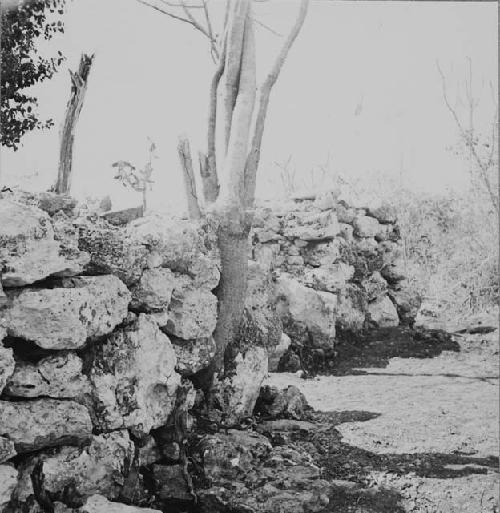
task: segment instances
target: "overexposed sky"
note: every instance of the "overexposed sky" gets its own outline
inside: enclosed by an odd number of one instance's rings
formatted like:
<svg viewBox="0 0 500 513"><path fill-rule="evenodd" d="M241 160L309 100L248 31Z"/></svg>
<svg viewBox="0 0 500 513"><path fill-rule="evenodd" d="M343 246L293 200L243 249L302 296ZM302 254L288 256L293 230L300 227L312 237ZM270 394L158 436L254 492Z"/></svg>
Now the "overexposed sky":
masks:
<svg viewBox="0 0 500 513"><path fill-rule="evenodd" d="M318 167L328 162L328 174L340 173L347 178L379 173L397 176L412 187L439 191L447 187L463 187L467 180L467 163L448 149L459 137L452 119L444 105L436 59L448 76L450 99L467 120L463 102L468 57L472 62L474 95L480 100L475 123L478 130L488 130L493 116L491 81L496 98L498 89L497 4L484 2L360 2L312 0L307 18L272 93L258 178L258 193L264 197L279 192L279 164L290 158L299 185L306 188L322 182ZM147 159L148 136L157 144L158 159L154 163L154 189L151 200L152 207L173 209L184 208L183 190L176 150L178 134L188 134L194 155L205 143L208 88L213 68L205 38L191 27L145 7L134 0L73 0L67 9L65 34L49 43L67 56L68 60L52 80L35 87L42 115L55 118L57 128L62 121L70 85L67 67L76 68L81 52L96 53L86 98L77 129L74 156L73 193L78 196L111 194L116 207L136 205L141 200L136 192L127 193L113 178L112 162L126 159L139 166ZM48 188L57 175L59 135L57 129L29 134L18 153L2 149L2 172L7 181ZM281 0L255 4L254 18L285 35L297 11L297 0ZM257 25L258 73L262 79L283 39ZM221 13L224 0L210 0L209 6L215 18Z"/></svg>

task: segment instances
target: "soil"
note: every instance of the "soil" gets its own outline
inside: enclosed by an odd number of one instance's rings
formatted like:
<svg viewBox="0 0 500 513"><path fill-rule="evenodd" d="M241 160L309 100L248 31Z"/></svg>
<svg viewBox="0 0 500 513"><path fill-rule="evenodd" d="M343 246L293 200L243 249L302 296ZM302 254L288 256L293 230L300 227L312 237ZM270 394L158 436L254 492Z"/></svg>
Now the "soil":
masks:
<svg viewBox="0 0 500 513"><path fill-rule="evenodd" d="M265 383L281 387L294 384L302 391L315 411L313 415L317 428L311 432L296 434L291 443L309 451L323 468L324 477L335 484L327 511L365 513L491 513L498 512L499 431L499 386L498 330L480 328L475 334L463 331L452 336L440 330L394 328L375 332L360 343L345 343L339 347L335 375L303 379L298 374L282 373L272 374Z"/></svg>

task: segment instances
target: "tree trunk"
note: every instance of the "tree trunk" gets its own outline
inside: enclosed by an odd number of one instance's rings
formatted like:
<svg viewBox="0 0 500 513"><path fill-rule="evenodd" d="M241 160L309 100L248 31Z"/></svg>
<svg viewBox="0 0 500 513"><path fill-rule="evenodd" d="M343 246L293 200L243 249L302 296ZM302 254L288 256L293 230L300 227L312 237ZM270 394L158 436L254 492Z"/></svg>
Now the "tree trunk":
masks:
<svg viewBox="0 0 500 513"><path fill-rule="evenodd" d="M189 219L199 219L201 216L198 200L196 185L189 142L186 137L180 137L178 145L178 153L181 165L185 187L188 210Z"/></svg>
<svg viewBox="0 0 500 513"><path fill-rule="evenodd" d="M218 307L217 325L213 336L216 343L216 352L208 368L202 370L194 379L196 385L208 393L210 392L215 378L223 376L225 367L227 367L225 360L227 347L234 340L240 325L243 314L247 287L249 236L251 225L247 220L236 221L240 216L237 212L233 212L235 218L228 216L222 219L217 232L217 239L221 262L220 281L217 289Z"/></svg>
<svg viewBox="0 0 500 513"><path fill-rule="evenodd" d="M218 288L218 320L214 336L217 344L214 360L216 372L223 372L225 365L224 358L226 349L236 336L242 318L247 287L248 254L250 225L240 227L235 230L231 226L220 225L218 235L218 244L221 260L221 278Z"/></svg>
<svg viewBox="0 0 500 513"><path fill-rule="evenodd" d="M94 56L83 54L81 58L78 71L76 73L70 72L72 84L71 89L71 94L67 106L64 124L62 129L59 165L57 182L55 188L55 192L62 194L69 194L71 186L71 178L73 156L74 134L77 122L82 108L87 86L88 77Z"/></svg>

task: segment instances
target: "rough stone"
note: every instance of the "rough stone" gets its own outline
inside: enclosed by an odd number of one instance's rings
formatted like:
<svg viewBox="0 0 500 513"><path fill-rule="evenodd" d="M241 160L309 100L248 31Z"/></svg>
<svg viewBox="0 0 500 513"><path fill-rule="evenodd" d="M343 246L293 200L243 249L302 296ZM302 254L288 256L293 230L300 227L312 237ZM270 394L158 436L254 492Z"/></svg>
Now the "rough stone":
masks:
<svg viewBox="0 0 500 513"><path fill-rule="evenodd" d="M203 455L204 464L203 469L206 478L213 481L223 478L231 480L240 477L242 472L243 473L251 469L252 459L265 457L271 451L272 447L266 436L253 432L229 429L226 434L218 433L218 434L206 436L200 443L201 452Z"/></svg>
<svg viewBox="0 0 500 513"><path fill-rule="evenodd" d="M259 263L263 268L271 270L275 268L276 264L276 259L279 253L280 249L279 244L258 244L253 246L253 259Z"/></svg>
<svg viewBox="0 0 500 513"><path fill-rule="evenodd" d="M142 205L138 207L133 207L125 209L113 211L109 211L101 214L102 218L112 225L119 226L125 225L143 216L144 212Z"/></svg>
<svg viewBox="0 0 500 513"><path fill-rule="evenodd" d="M287 264L291 266L302 266L304 265L304 261L303 257L299 256L289 256L287 259Z"/></svg>
<svg viewBox="0 0 500 513"><path fill-rule="evenodd" d="M227 403L225 409L228 424L233 423L244 417L251 416L259 393L260 387L268 372L268 357L266 349L262 347L249 347L244 354L238 353L233 363L234 367L230 376L223 381L224 395Z"/></svg>
<svg viewBox="0 0 500 513"><path fill-rule="evenodd" d="M101 495L96 494L89 497L84 505L78 509L78 513L161 513L160 510L127 505L116 502L111 502Z"/></svg>
<svg viewBox="0 0 500 513"><path fill-rule="evenodd" d="M6 199L0 199L0 263L3 270L1 279L4 286L12 287L28 285L53 275L71 276L81 272L89 257L86 253L78 252L70 258L65 258L60 244L55 238L50 218L46 213L34 206L25 205Z"/></svg>
<svg viewBox="0 0 500 513"><path fill-rule="evenodd" d="M316 290L328 292L338 292L345 288L347 282L352 279L354 272L354 267L348 264L342 262L338 262L328 267L323 267L307 270L304 272L304 283Z"/></svg>
<svg viewBox="0 0 500 513"><path fill-rule="evenodd" d="M152 470L153 479L156 492L160 499L165 500L193 501L193 496L190 491L184 472L183 466L179 464L180 465L153 465Z"/></svg>
<svg viewBox="0 0 500 513"><path fill-rule="evenodd" d="M17 470L13 466L7 465L0 465L0 511L4 511L4 509L10 501L17 484L17 480L18 474Z"/></svg>
<svg viewBox="0 0 500 513"><path fill-rule="evenodd" d="M389 296L396 307L399 318L402 323L408 325L412 325L416 318L422 303L422 297L404 281L398 284L397 288L389 290Z"/></svg>
<svg viewBox="0 0 500 513"><path fill-rule="evenodd" d="M51 216L52 216L61 211L70 216L74 215L77 204L77 200L68 195L51 192L42 192L37 195L38 202L36 206Z"/></svg>
<svg viewBox="0 0 500 513"><path fill-rule="evenodd" d="M339 235L343 238L348 242L352 242L354 239L354 231L353 227L349 224L344 223L340 223L340 230Z"/></svg>
<svg viewBox="0 0 500 513"><path fill-rule="evenodd" d="M14 371L15 365L12 349L4 347L1 342L2 338L1 333L3 331L0 326L0 393L2 392L7 382Z"/></svg>
<svg viewBox="0 0 500 513"><path fill-rule="evenodd" d="M140 278L144 270L159 267L169 268L173 271L186 274L192 278L196 287L211 289L217 285L219 278L219 261L211 228L188 221L174 218L170 216L157 214L140 218L122 227L113 226L103 220L82 222L80 230L80 248L91 254L91 260L87 268L89 272L96 274L115 274L129 286L135 284Z"/></svg>
<svg viewBox="0 0 500 513"><path fill-rule="evenodd" d="M255 412L267 419L286 418L299 420L303 418L307 410L311 409L305 397L296 386L291 385L284 389L280 390L276 387L265 385L260 389L260 393L255 408Z"/></svg>
<svg viewBox="0 0 500 513"><path fill-rule="evenodd" d="M386 327L397 326L399 323L399 319L396 308L387 295L385 295L368 304L367 316L370 321L379 327Z"/></svg>
<svg viewBox="0 0 500 513"><path fill-rule="evenodd" d="M348 224L352 224L356 216L356 210L345 205L346 204L339 203L336 208L337 218L340 223Z"/></svg>
<svg viewBox="0 0 500 513"><path fill-rule="evenodd" d="M284 274L277 279L277 310L282 318L285 332L290 336L293 342L297 338L304 338L310 340L314 346L330 346L335 335L335 311L332 307L332 303L325 300L327 297L301 284L296 280Z"/></svg>
<svg viewBox="0 0 500 513"><path fill-rule="evenodd" d="M167 333L186 340L205 338L211 337L216 325L217 317L217 299L210 291L206 290L193 288L183 289L174 289L168 312L169 315L166 327L164 328Z"/></svg>
<svg viewBox="0 0 500 513"><path fill-rule="evenodd" d="M290 337L284 333L281 333L280 343L269 351L268 352L268 372L277 372L279 364L281 359L288 349L291 343Z"/></svg>
<svg viewBox="0 0 500 513"><path fill-rule="evenodd" d="M354 232L356 236L363 237L375 237L381 230L379 222L375 218L367 216L362 215L358 215L353 222Z"/></svg>
<svg viewBox="0 0 500 513"><path fill-rule="evenodd" d="M17 454L14 444L10 439L0 436L0 464L8 460Z"/></svg>
<svg viewBox="0 0 500 513"><path fill-rule="evenodd" d="M244 511L248 513L307 513L324 510L328 504L329 484L320 478L320 469L313 464L309 455L286 447L272 448L266 438L257 434L239 431L236 437L231 431L226 435L217 435L205 438L200 445L204 459L206 476L211 484L210 488L198 491L200 510L220 513L228 511Z"/></svg>
<svg viewBox="0 0 500 513"><path fill-rule="evenodd" d="M405 279L404 266L399 262L394 262L383 267L381 271L381 275L386 279L389 284L394 285L398 284L401 281Z"/></svg>
<svg viewBox="0 0 500 513"><path fill-rule="evenodd" d="M41 465L40 471L44 474L44 489L55 496L61 495L66 487L71 487L83 498L97 494L101 494L110 500L118 497L126 475L134 458L134 445L126 431L117 431L93 437L91 443L84 448L63 447L54 453L42 453L27 460L20 468L21 472L17 494L17 499L23 503L33 492L30 474L37 463Z"/></svg>
<svg viewBox="0 0 500 513"><path fill-rule="evenodd" d="M294 221L287 223L284 229L284 236L291 239L297 238L306 241L317 241L333 239L338 234L340 229L336 214L332 211L324 211L326 212L315 213L303 212L305 213L294 212L293 217Z"/></svg>
<svg viewBox="0 0 500 513"><path fill-rule="evenodd" d="M167 336L160 331L156 323L145 314L140 314L137 320L131 324L113 333L103 345L97 350L90 376L97 419L96 422L100 429L116 429L124 427L130 428L136 436L144 436L153 428L158 427L166 422L174 407L177 388L180 382L180 376L175 372L176 360L175 352Z"/></svg>
<svg viewBox="0 0 500 513"><path fill-rule="evenodd" d="M215 354L216 346L213 337L191 340L185 340L172 336L170 337L177 359L176 371L183 376L190 376L207 367Z"/></svg>
<svg viewBox="0 0 500 513"><path fill-rule="evenodd" d="M310 243L303 251L304 261L307 265L314 267L327 267L336 263L340 257L340 246L338 240L333 240L329 242Z"/></svg>
<svg viewBox="0 0 500 513"><path fill-rule="evenodd" d="M143 273L139 281L131 289L132 296L131 307L132 309L147 313L152 312L160 312L168 308L171 300L173 290L177 285L176 275L168 269L162 268L156 268L154 269L146 269Z"/></svg>
<svg viewBox="0 0 500 513"><path fill-rule="evenodd" d="M61 401L50 399L39 399L41 400L17 402L0 401L0 435L4 436L14 443L17 453L28 452L46 447L58 446L68 444L79 444L89 439L92 431L92 426L89 414L85 407L72 401Z"/></svg>
<svg viewBox="0 0 500 513"><path fill-rule="evenodd" d="M0 322L6 327L9 335L32 341L44 349L73 349L83 346L88 339L93 340L109 333L126 317L130 294L124 284L115 276L96 276L94 277L81 277L62 280L62 287L50 289L25 289L13 297L12 304L1 312Z"/></svg>
<svg viewBox="0 0 500 513"><path fill-rule="evenodd" d="M366 292L366 296L369 302L370 301L374 300L383 295L387 292L387 283L384 279L379 272L376 271L370 276L364 279L361 283L362 289Z"/></svg>
<svg viewBox="0 0 500 513"><path fill-rule="evenodd" d="M7 396L33 398L43 396L54 398L82 398L90 393L90 385L87 377L82 374L82 361L75 353L68 352L45 358L35 364L20 361L16 365L15 370L8 382L5 392Z"/></svg>

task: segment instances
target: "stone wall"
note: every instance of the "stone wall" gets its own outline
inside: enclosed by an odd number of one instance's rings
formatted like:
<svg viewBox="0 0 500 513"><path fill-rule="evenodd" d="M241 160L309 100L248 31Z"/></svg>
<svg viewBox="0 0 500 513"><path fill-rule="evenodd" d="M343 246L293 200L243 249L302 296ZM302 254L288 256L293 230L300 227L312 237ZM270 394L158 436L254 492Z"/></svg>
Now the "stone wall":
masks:
<svg viewBox="0 0 500 513"><path fill-rule="evenodd" d="M5 194L0 195L0 512L74 512L135 511L115 502L165 509L172 502L190 502L193 492L186 469L185 435L194 422L189 413L198 398L193 385L197 373L208 365L216 347L212 336L218 316L215 292L220 276L214 226L156 215L131 220L127 213L96 214L81 208L71 198L49 194ZM411 320L415 310L404 287L398 265L397 226L387 212L348 208L330 196L257 209L244 320L237 338L229 349L232 363L225 379L218 384L221 415L217 420L231 426L252 413L264 377L294 354L288 346L330 357L337 338L346 330L358 330L369 325L388 326Z"/></svg>
<svg viewBox="0 0 500 513"><path fill-rule="evenodd" d="M179 432L179 421L189 427L189 411L197 395L189 378L209 363L214 351L213 332L216 324L217 300L213 292L219 281L219 262L209 227L152 215L118 227L99 215L80 210L71 199L47 194L37 195L4 193L0 201L0 261L1 265L0 332L0 511L16 512L61 511L104 512L113 510L109 500L133 504L149 504L153 496L157 507L167 500L192 500L183 454L184 437Z"/></svg>
<svg viewBox="0 0 500 513"><path fill-rule="evenodd" d="M284 332L291 339L292 349L282 360L281 368L296 370L313 361L321 367L325 360L330 364L335 365L335 343L345 336L375 327L388 327L413 323L421 301L408 286L403 271L400 236L395 217L388 207L380 206L374 209L350 207L331 193L327 192L316 198L305 197L279 204L262 205L257 209L254 226L252 258L274 273L276 285L276 307L282 319ZM277 368L280 356L287 344L285 340L278 349L279 353L273 362L272 369Z"/></svg>

